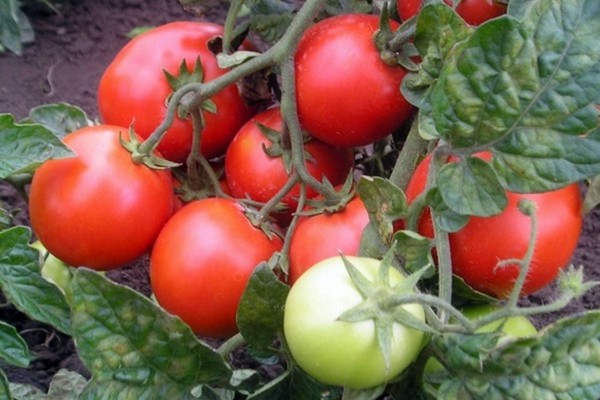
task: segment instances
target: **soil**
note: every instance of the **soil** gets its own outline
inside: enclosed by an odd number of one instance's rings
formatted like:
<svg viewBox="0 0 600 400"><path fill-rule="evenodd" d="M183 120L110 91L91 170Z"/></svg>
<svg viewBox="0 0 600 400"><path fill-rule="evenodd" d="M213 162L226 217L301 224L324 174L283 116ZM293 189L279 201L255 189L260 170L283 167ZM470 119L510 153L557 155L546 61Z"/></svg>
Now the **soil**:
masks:
<svg viewBox="0 0 600 400"><path fill-rule="evenodd" d="M17 120L27 116L30 109L36 106L49 103L65 102L80 106L93 119L98 118L95 94L99 79L104 69L128 39L127 34L136 27L157 25L171 21L201 19L223 23L226 10L216 2L214 7L208 7L205 14L199 17L186 12L176 0L90 0L52 1L57 11L52 11L38 1L24 2L24 10L30 19L36 34L35 41L25 46L22 56L0 52L0 113L12 113ZM28 369L4 367L10 381L29 383L46 390L50 379L59 368L68 368L90 376L78 358L71 339L47 326L31 320L10 306L0 307L0 319L14 325L27 341L36 358ZM587 280L600 280L600 208L585 217L584 230L572 261L574 265L584 265ZM114 280L132 287L145 294L150 293L146 258L109 276ZM600 305L600 288L596 288L558 313L537 316L533 322L540 328L567 314L572 314L587 309L597 309ZM26 206L14 191L4 184L0 184L0 204L14 210L16 223L27 223ZM524 304L543 304L555 295L552 286L522 300ZM247 362L243 354L238 354L234 364L241 367Z"/></svg>

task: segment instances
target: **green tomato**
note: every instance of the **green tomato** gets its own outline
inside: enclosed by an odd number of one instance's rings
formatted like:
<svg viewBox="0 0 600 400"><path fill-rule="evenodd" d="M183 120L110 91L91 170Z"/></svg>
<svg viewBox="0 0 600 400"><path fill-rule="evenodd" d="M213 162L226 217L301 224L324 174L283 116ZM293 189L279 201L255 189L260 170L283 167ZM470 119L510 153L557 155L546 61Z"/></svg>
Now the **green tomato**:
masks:
<svg viewBox="0 0 600 400"><path fill-rule="evenodd" d="M379 346L374 321L344 322L337 319L343 312L363 302L363 297L349 277L342 258L337 256L319 262L305 272L293 285L286 300L284 318L284 332L286 341L293 358L302 369L317 380L327 384L358 389L373 387L386 383L398 375L413 362L421 351L424 337L423 332L395 323L393 328L389 369ZM361 257L346 257L368 280L375 281L380 265L380 260ZM403 308L420 320L425 321L424 311L421 305L411 303ZM395 286L404 279L403 275L391 267L389 274L391 285Z"/></svg>
<svg viewBox="0 0 600 400"><path fill-rule="evenodd" d="M478 333L489 333L499 331L505 334L510 338L528 337L536 335L538 332L530 320L523 316L511 316L503 320L497 320L483 326L475 331ZM464 315L469 319L474 321L498 310L499 306L488 304L469 306L461 310ZM437 359L433 358L428 359L424 369L425 373L431 373L440 372L443 368L442 364Z"/></svg>
<svg viewBox="0 0 600 400"><path fill-rule="evenodd" d="M39 240L30 244L30 246L38 250L40 255L40 259L41 273L42 277L59 287L69 299L71 292L71 285L72 275L69 266L65 263L47 251L47 250Z"/></svg>

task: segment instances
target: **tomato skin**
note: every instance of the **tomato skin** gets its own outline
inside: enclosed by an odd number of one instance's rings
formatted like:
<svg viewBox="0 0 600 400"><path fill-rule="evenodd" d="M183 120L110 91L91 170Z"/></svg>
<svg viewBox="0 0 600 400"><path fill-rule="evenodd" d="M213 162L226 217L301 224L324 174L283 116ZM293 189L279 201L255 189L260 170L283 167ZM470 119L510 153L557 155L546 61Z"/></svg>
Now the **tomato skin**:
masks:
<svg viewBox="0 0 600 400"><path fill-rule="evenodd" d="M209 337L229 337L237 332L236 317L239 300L255 267L261 262L269 259L273 253L281 248L282 242L280 238L274 235L271 239L261 230L254 227L244 214L242 206L234 200L219 198L208 198L190 202L175 214L167 223L157 239L150 258L150 277L152 290L159 304L169 312L178 316L198 334Z"/></svg>
<svg viewBox="0 0 600 400"><path fill-rule="evenodd" d="M193 70L196 60L200 57L204 72L204 82L212 81L228 71L218 68L216 57L208 48L207 43L216 36L222 35L223 29L221 25L205 22L178 21L166 24L139 35L122 48L105 71L100 81L98 91L98 105L101 118L105 123L126 126L133 124L137 133L146 139L164 119L167 111L166 102L172 91L163 71L164 70L177 77L181 63L185 58L189 72ZM232 84L212 97L217 109L217 113L204 112L205 127L202 133L201 152L208 158L222 155L236 132L255 111L246 105L240 95L236 85ZM165 158L177 162L184 162L191 149L192 135L192 124L190 119L185 120L175 117L172 125L157 148ZM245 43L246 48L252 48L251 44Z"/></svg>
<svg viewBox="0 0 600 400"><path fill-rule="evenodd" d="M298 113L301 125L314 136L327 143L338 146L359 146L369 144L384 138L400 127L413 112L413 108L400 93L400 85L407 71L401 67L391 67L383 62L373 41L373 37L379 26L379 19L376 15L356 14L343 14L323 20L308 29L300 40L295 57L297 99ZM392 29L397 29L398 25L395 21L390 21Z"/></svg>
<svg viewBox="0 0 600 400"><path fill-rule="evenodd" d="M330 214L320 214L301 217L292 236L289 255L289 281L292 285L307 270L321 260L341 254L345 256L357 256L363 231L369 222L369 215L360 197L355 196L342 211Z"/></svg>
<svg viewBox="0 0 600 400"><path fill-rule="evenodd" d="M98 270L108 270L120 267L135 260L149 250L163 225L172 214L175 202L172 186L172 178L169 170L154 170L142 165L134 164L128 151L120 145L119 134L128 139L129 132L127 128L104 125L83 128L64 137L64 143L76 153L75 157L47 161L35 172L30 190L29 209L32 229L47 250L61 260L72 266L84 266Z"/></svg>
<svg viewBox="0 0 600 400"><path fill-rule="evenodd" d="M292 287L286 300L284 318L284 333L287 344L294 359L302 369L314 378L324 383L359 389L373 387L387 382L399 374L415 359L422 349L424 334L399 324L393 324L389 370L385 368L385 362L377 341L375 325L372 320L351 323L339 321L338 317L343 312L361 303L364 299L350 279L341 257L337 256L319 262L304 273ZM346 257L364 276L373 281L378 273L380 261L375 259L362 257ZM414 316L424 321L424 310L419 304L411 304L403 307ZM390 269L390 283L396 285L405 278L396 270Z"/></svg>
<svg viewBox="0 0 600 400"><path fill-rule="evenodd" d="M279 132L284 128L280 108L272 108L258 114L250 119L239 131L228 148L225 159L225 173L229 187L233 196L239 198L249 197L255 201L267 202L288 182L289 176L282 157L270 157L265 152L265 148L272 144L256 124L260 124ZM346 180L354 165L354 155L351 148L338 148L324 143L319 140L312 138L304 146L305 152L310 155L305 163L308 173L320 181L326 178L334 185L340 185ZM295 211L300 193L300 184L296 184L282 201L291 212ZM312 188L307 188L307 198L314 198L318 193Z"/></svg>
<svg viewBox="0 0 600 400"><path fill-rule="evenodd" d="M529 199L537 205L538 235L530 270L521 294L523 296L533 293L549 284L572 258L582 230L582 196L578 184L572 184L563 188L543 193L529 194L522 194L506 191L508 202L506 209L499 214L491 217L472 217L462 230L449 234L453 271L475 289L498 298L505 298L509 296L518 274L518 268L515 264L496 269L497 261L511 259L522 259L529 245L531 226L530 218L522 214L517 207L520 200ZM431 156L427 156L418 166L406 190L407 200L410 202L424 190ZM419 233L433 238L433 228L429 210L425 210L419 222ZM484 154L482 158L489 158L490 154Z"/></svg>
<svg viewBox="0 0 600 400"><path fill-rule="evenodd" d="M505 14L507 9L506 5L494 0L461 0L456 8L456 12L470 25L475 26L479 25L490 19L498 17ZM404 21L418 14L422 6L423 0L396 0L399 16ZM452 6L452 0L444 0L447 5Z"/></svg>

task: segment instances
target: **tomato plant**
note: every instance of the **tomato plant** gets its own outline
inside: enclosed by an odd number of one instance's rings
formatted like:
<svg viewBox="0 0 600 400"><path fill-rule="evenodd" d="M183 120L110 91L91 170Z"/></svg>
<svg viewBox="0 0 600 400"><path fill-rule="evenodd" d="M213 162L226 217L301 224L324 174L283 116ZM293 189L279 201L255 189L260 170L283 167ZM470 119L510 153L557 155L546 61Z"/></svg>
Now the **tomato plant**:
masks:
<svg viewBox="0 0 600 400"><path fill-rule="evenodd" d="M234 138L227 151L225 158L225 174L232 195L239 198L244 198L248 197L259 202L267 202L281 190L289 179L293 168L290 154L282 134L283 124L280 109L276 107L265 111L251 118L239 131ZM309 174L321 181L327 179L332 185L339 185L344 182L352 170L354 163L354 156L351 148L337 148L310 137L305 143L303 148L306 159L305 165ZM295 211L300 191L299 182L290 189L281 201L288 208L289 212ZM319 193L309 186L307 190L307 197L314 197Z"/></svg>
<svg viewBox="0 0 600 400"><path fill-rule="evenodd" d="M469 25L479 25L488 20L505 14L507 7L502 1L494 0L461 0L456 7L456 11ZM423 0L395 0L400 18L404 21L418 14L423 5ZM443 0L447 5L452 6L453 0Z"/></svg>
<svg viewBox="0 0 600 400"><path fill-rule="evenodd" d="M77 156L46 161L34 174L29 193L29 210L32 229L49 252L71 266L84 266L100 270L106 270L120 267L137 259L150 249L162 227L172 214L175 202L172 187L171 173L167 170L157 170L133 162L131 155L120 143L120 137L127 139L129 135L127 128L107 125L99 125L80 129L66 136L63 141Z"/></svg>
<svg viewBox="0 0 600 400"><path fill-rule="evenodd" d="M519 210L519 201L529 200L535 203L538 222L536 242L528 275L521 294L526 295L534 292L544 287L554 280L560 270L568 264L576 248L582 228L582 197L578 184L571 184L561 189L540 193L516 193L507 191L508 204L500 214L489 217L471 217L466 225L457 232L451 233L449 237L451 251L453 271L475 289L500 298L508 297L518 276L519 266L514 261L524 258L530 243L532 224L531 219ZM427 156L417 167L406 191L408 202L412 201L425 190L431 156ZM430 213L426 210L419 223L419 231L424 235L433 237L433 226ZM503 267L498 264L504 260L514 260ZM490 157L489 153L482 156L486 158Z"/></svg>
<svg viewBox="0 0 600 400"><path fill-rule="evenodd" d="M295 57L295 76L297 88L297 104L300 123L310 134L327 143L339 146L357 146L369 144L384 138L399 128L413 114L413 109L398 90L407 71L398 65L388 65L383 61L372 37L379 27L379 20L377 16L360 14L346 14L326 19L310 27L301 38ZM399 26L391 20L391 24L394 29Z"/></svg>
<svg viewBox="0 0 600 400"><path fill-rule="evenodd" d="M179 21L166 24L139 35L122 48L104 72L98 87L98 105L101 118L105 123L126 126L133 125L140 136L147 138L165 118L167 111L166 103L176 88L184 84L194 82L208 82L221 76L228 71L218 66L216 56L209 48L210 41L224 34L222 25L206 22ZM201 153L208 158L222 155L237 131L255 111L243 101L236 85L230 85L211 98L215 108L203 112L205 125L202 132ZM192 121L177 115L157 149L169 160L183 162L190 152L192 143ZM164 73L171 75L179 81L172 86ZM183 71L179 70L183 61L187 64ZM247 41L244 48L253 48ZM197 61L201 62L201 67L196 66Z"/></svg>
<svg viewBox="0 0 600 400"><path fill-rule="evenodd" d="M342 210L332 213L324 213L301 217L291 238L289 254L290 259L289 274L289 280L291 285L309 268L321 260L341 254L348 256L357 256L363 231L369 222L369 217L366 209L360 197L354 196Z"/></svg>
<svg viewBox="0 0 600 400"><path fill-rule="evenodd" d="M178 211L167 223L158 237L151 253L150 266L150 275L152 290L158 302L168 311L178 316L184 321L198 334L214 337L227 337L237 333L236 316L238 304L250 276L258 264L269 259L282 245L281 239L275 234L268 235L262 230L254 226L244 214L242 206L233 200L214 198L208 198L191 202Z"/></svg>
<svg viewBox="0 0 600 400"><path fill-rule="evenodd" d="M389 357L390 365L386 365L385 358L378 344L375 323L371 320L356 322L339 321L338 316L361 303L364 299L349 276L341 256L335 256L321 261L306 271L293 285L287 298L285 306L284 327L285 339L294 359L305 371L318 380L328 384L358 388L368 388L386 383L402 372L413 361L421 351L424 333L405 326L395 323L392 329L391 347ZM363 257L346 257L368 281L375 281L382 261ZM403 307L417 319L424 320L424 313L421 305L411 304ZM389 269L389 279L392 287L397 285L405 278L397 270Z"/></svg>

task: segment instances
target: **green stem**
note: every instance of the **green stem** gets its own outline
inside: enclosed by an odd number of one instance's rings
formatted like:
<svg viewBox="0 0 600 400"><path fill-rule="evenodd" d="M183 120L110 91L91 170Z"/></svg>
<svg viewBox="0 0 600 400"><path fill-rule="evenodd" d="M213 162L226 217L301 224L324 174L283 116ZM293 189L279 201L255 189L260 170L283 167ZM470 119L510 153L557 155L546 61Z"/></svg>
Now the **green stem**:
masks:
<svg viewBox="0 0 600 400"><path fill-rule="evenodd" d="M232 53L233 50L231 46L235 24L238 15L244 3L244 0L231 0L230 6L224 24L224 31L223 36L222 49L223 53L227 55Z"/></svg>
<svg viewBox="0 0 600 400"><path fill-rule="evenodd" d="M421 137L418 131L418 121L415 119L412 124L409 132L396 161L395 165L389 178L390 182L397 186L404 191L405 190L417 164L419 157L424 153L427 148L428 142Z"/></svg>
<svg viewBox="0 0 600 400"><path fill-rule="evenodd" d="M236 349L242 345L245 344L245 340L241 334L242 333L238 333L233 336L219 346L216 350L216 352L225 358L230 354Z"/></svg>
<svg viewBox="0 0 600 400"><path fill-rule="evenodd" d="M285 184L275 195L270 198L268 202L263 205L257 215L258 221L262 222L266 217L274 209L299 181L298 173L293 172L290 176Z"/></svg>

